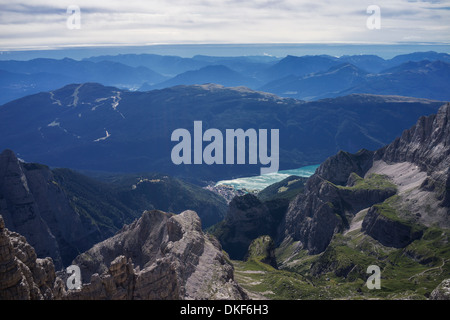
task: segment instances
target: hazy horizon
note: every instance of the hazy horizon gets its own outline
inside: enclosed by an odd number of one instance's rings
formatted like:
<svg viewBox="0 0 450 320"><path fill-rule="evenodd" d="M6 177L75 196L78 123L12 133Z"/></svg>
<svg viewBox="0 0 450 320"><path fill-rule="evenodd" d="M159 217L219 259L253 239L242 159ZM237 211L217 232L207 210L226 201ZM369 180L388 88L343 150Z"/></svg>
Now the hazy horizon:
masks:
<svg viewBox="0 0 450 320"><path fill-rule="evenodd" d="M290 43L288 44L269 43L265 44L173 44L138 46L98 46L63 48L54 48L35 50L10 50L0 51L0 60L28 60L38 58L52 58L56 59L69 58L77 60L94 56L107 55L132 54L153 54L179 56L185 58L190 58L196 55L221 56L270 56L282 58L288 55L302 56L305 55L327 55L339 57L345 55L377 55L385 59L390 59L398 55L419 52L433 51L441 53L446 53L450 54L450 44L428 44L418 43L396 44L365 44L343 43L339 44L333 43L322 44L316 43Z"/></svg>

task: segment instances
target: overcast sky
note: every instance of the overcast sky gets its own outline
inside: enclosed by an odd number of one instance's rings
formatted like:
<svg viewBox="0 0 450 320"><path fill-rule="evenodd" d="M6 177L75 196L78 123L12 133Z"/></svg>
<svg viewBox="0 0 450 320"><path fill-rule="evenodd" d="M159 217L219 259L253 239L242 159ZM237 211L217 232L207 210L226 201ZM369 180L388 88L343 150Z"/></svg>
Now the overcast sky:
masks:
<svg viewBox="0 0 450 320"><path fill-rule="evenodd" d="M450 43L450 1L424 0L346 0L342 1L322 0L311 1L293 0L148 0L30 0L22 1L0 0L0 50L93 45L141 45L161 43L179 44L202 43L378 43L423 42ZM366 12L369 5L378 5L381 10L381 29L368 30L366 23L370 15ZM78 5L81 11L81 29L69 29L66 22L69 16L66 11L70 5Z"/></svg>

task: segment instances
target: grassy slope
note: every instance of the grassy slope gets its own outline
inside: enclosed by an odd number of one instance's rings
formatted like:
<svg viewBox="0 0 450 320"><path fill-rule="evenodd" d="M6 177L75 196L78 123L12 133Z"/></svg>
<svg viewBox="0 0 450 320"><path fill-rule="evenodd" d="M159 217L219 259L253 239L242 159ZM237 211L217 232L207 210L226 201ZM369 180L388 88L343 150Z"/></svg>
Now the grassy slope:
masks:
<svg viewBox="0 0 450 320"><path fill-rule="evenodd" d="M247 290L270 299L426 299L434 288L443 280L450 277L450 230L445 230L433 227L427 228L417 224L416 228L424 228L424 235L404 248L397 249L386 247L362 232L357 228L349 232L341 234L336 234L328 248L322 254L310 256L305 250L298 250L298 243L283 243L276 251L277 261L281 270L277 270L255 259L247 261L234 261L236 278L239 283ZM381 289L369 290L365 284L370 274L366 273L368 265L378 265L381 270ZM396 198L391 198L379 206L390 210L384 210L392 220L400 219L392 205ZM359 221L364 216L358 216Z"/></svg>
<svg viewBox="0 0 450 320"><path fill-rule="evenodd" d="M290 200L303 191L307 178L306 178L293 175L286 178L279 182L273 184L260 191L256 196L262 201L267 201L277 199L286 199Z"/></svg>
<svg viewBox="0 0 450 320"><path fill-rule="evenodd" d="M387 177L388 176L377 174L371 174L365 179L359 176L355 173L352 173L350 177L353 181L353 185L348 187L344 186L335 186L340 189L349 190L360 190L364 189L369 190L392 189L396 189L395 184L391 183Z"/></svg>

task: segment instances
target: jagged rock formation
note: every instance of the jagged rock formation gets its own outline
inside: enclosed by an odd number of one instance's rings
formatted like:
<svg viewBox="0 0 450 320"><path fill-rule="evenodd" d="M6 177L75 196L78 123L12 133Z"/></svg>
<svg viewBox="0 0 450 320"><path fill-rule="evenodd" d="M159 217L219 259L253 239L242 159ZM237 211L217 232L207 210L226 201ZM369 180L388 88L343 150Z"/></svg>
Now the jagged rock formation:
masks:
<svg viewBox="0 0 450 320"><path fill-rule="evenodd" d="M413 241L420 238L423 234L423 230L420 228L415 228L415 226L401 221L395 221L384 215L380 214L380 209L376 206L372 206L368 211L366 216L363 221L361 230L380 242L384 245L397 248L403 248Z"/></svg>
<svg viewBox="0 0 450 320"><path fill-rule="evenodd" d="M51 258L37 259L35 251L27 242L25 238L17 233L9 231L5 226L2 216L0 214L0 300L30 300L53 299L58 296L58 291L53 290L56 278L54 266Z"/></svg>
<svg viewBox="0 0 450 320"><path fill-rule="evenodd" d="M89 221L84 219L71 207L65 194L56 181L51 170L46 166L21 162L11 150L5 150L0 155L0 213L4 218L6 226L10 229L26 237L31 246L35 249L38 257L51 257L57 269L63 267L63 261L73 257L75 253L88 248L94 243L101 239L99 229Z"/></svg>
<svg viewBox="0 0 450 320"><path fill-rule="evenodd" d="M361 183L356 185L351 174L357 172L364 176L367 166L362 168L352 160L361 156L365 158L370 152L362 151L356 155L352 155L342 152L326 161L323 167L319 167L318 172L308 180L305 193L300 195L290 203L284 222L285 235L302 242L304 248L312 254L319 253L325 250L335 233L342 231L349 226L349 221L359 211L372 205L383 201L396 193L395 187L382 188L377 185ZM333 171L327 172L334 162L341 169L340 173ZM346 172L348 177L342 176L341 172ZM340 186L343 180L345 187Z"/></svg>
<svg viewBox="0 0 450 320"><path fill-rule="evenodd" d="M448 103L441 107L436 114L421 117L413 127L403 132L402 136L398 138L390 144L376 152L374 160L381 159L388 163L408 162L417 164L421 170L431 173L439 173L443 169L445 174L450 164L448 147L450 143L450 104Z"/></svg>
<svg viewBox="0 0 450 320"><path fill-rule="evenodd" d="M0 299L24 299L101 300L105 299L124 300L139 299L248 299L247 295L233 279L233 268L222 251L218 241L202 232L200 220L195 212L188 211L175 215L155 210L144 212L141 218L123 228L118 234L98 244L75 259L73 263L81 268L83 285L80 289L68 289L66 286L68 274L61 272L56 272L51 258L38 259L34 250L26 241L25 237L6 229L0 215Z"/></svg>
<svg viewBox="0 0 450 320"><path fill-rule="evenodd" d="M440 203L441 207L450 207L450 102L440 108L437 114L426 117L421 117L412 128L403 132L402 136L389 145L377 151L374 157L375 161L388 164L407 162L417 165L420 171L425 172L427 176L422 182L420 189L437 193L437 199ZM449 220L448 212L444 216L444 220Z"/></svg>
<svg viewBox="0 0 450 320"><path fill-rule="evenodd" d="M403 247L422 235L421 225L429 226L433 224L445 228L450 227L449 211L450 175L450 103L441 107L436 115L420 118L415 126L404 132L400 138L375 152L363 150L355 154L341 152L325 161L308 181L304 192L291 202L284 221L284 237L300 242L312 255L325 251L334 234L348 228L349 220L362 209L370 208L362 224L362 230L386 246ZM379 203L383 203L387 198L391 200L388 208L371 207Z"/></svg>
<svg viewBox="0 0 450 320"><path fill-rule="evenodd" d="M359 176L363 177L372 165L373 152L363 149L355 154L351 154L345 151L341 151L325 160L321 166L317 170L316 174L326 180L338 185L345 185L347 182L351 173L355 173Z"/></svg>
<svg viewBox="0 0 450 320"><path fill-rule="evenodd" d="M450 279L445 279L447 280L444 280L437 286L435 290L433 290L430 296L430 300L450 300Z"/></svg>
<svg viewBox="0 0 450 320"><path fill-rule="evenodd" d="M126 226L114 236L98 244L75 259L73 263L80 267L84 284L81 290L68 292L65 299L244 299L248 297L233 280L233 268L221 251L220 244L214 239L202 233L200 219L194 211L185 211L178 215L174 215L155 210L144 212L141 218Z"/></svg>

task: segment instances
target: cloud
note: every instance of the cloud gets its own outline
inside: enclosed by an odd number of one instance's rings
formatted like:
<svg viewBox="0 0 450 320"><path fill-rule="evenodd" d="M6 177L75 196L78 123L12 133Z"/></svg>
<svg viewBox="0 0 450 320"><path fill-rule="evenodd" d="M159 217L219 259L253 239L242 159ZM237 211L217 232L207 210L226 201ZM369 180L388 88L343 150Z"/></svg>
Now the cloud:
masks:
<svg viewBox="0 0 450 320"><path fill-rule="evenodd" d="M12 3L6 0L0 0L0 36L1 50L31 46L51 47L105 44L118 45L122 44L137 45L152 43L290 43L313 42L376 42L389 43L411 40L450 43L450 1L372 0L346 0L338 2L329 0L320 0L313 2L298 0L153 0L146 1L130 0L24 0ZM366 21L369 16L366 11L367 7L375 3L381 7L382 28L378 30L367 30ZM69 30L65 24L68 17L66 10L68 6L75 3L81 8L81 30Z"/></svg>

